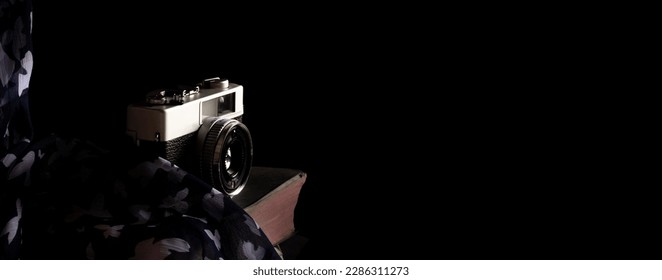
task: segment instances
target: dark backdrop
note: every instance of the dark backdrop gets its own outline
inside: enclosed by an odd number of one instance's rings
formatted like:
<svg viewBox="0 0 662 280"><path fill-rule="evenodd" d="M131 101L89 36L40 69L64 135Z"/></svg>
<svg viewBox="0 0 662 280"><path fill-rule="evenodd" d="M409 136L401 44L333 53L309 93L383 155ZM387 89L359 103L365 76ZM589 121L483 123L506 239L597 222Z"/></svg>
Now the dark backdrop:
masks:
<svg viewBox="0 0 662 280"><path fill-rule="evenodd" d="M600 118L588 112L594 105L568 89L559 92L555 82L541 80L535 65L548 65L548 61L531 52L506 31L516 29L466 17L445 17L443 24L431 21L439 16L398 7L371 7L360 9L354 5L235 4L224 1L190 1L174 4L155 0L129 4L106 1L36 1L34 12L34 70L30 95L37 134L57 133L85 138L111 148L124 134L125 105L153 88L220 75L245 86L245 122L253 134L255 165L303 169L309 176L296 210L296 222L301 234L309 238L300 257L318 259L615 259L656 258L653 249L662 247L648 217L657 212L643 184L635 183L610 143L593 135L600 127Z"/></svg>

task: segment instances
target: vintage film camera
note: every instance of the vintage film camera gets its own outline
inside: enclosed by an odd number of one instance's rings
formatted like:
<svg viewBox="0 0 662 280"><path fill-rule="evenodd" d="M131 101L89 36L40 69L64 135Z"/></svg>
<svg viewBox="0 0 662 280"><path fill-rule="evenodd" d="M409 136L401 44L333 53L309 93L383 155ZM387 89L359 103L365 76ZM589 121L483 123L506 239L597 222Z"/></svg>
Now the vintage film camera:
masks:
<svg viewBox="0 0 662 280"><path fill-rule="evenodd" d="M252 164L253 150L251 135L248 129L241 121L244 112L243 103L243 87L217 77L208 79L192 87L152 91L147 94L143 103L129 105L127 109L127 132L135 141L139 147L151 151L211 184L216 189L232 196L238 194L246 185Z"/></svg>

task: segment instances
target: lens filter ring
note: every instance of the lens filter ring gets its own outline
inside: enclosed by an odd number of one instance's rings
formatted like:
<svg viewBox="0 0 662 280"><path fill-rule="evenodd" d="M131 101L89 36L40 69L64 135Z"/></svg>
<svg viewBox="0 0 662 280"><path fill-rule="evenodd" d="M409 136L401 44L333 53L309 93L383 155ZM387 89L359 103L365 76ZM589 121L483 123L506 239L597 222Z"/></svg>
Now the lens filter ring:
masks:
<svg viewBox="0 0 662 280"><path fill-rule="evenodd" d="M200 158L200 174L202 179L209 183L216 189L229 195L236 195L245 187L252 165L253 147L250 132L244 124L234 119L227 119L209 118L204 121L198 135L202 143Z"/></svg>

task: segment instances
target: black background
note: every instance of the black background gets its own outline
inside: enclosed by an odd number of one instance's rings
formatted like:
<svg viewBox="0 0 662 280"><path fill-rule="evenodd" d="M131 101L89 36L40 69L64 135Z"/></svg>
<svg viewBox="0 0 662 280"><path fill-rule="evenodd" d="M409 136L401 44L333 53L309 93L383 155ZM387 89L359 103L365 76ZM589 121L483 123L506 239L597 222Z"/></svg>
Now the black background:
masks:
<svg viewBox="0 0 662 280"><path fill-rule="evenodd" d="M649 216L656 211L655 203L633 202L647 196L646 185L633 183L630 170L620 169L624 156L613 149L613 138L601 137L603 119L592 114L594 104L570 91L559 91L557 83L537 76L536 65L547 65L550 58L537 58L531 42L517 43L506 31L513 27L462 17L433 22L437 16L398 6L361 8L347 4L241 4L219 1L170 3L151 1L137 3L34 1L34 69L30 93L36 130L40 136L51 132L82 137L111 148L123 136L125 105L153 88L220 75L245 86L245 122L253 134L255 165L301 169L309 174L301 195L295 219L301 235L310 238L299 257L314 259L632 259L655 258L654 248L661 248Z"/></svg>

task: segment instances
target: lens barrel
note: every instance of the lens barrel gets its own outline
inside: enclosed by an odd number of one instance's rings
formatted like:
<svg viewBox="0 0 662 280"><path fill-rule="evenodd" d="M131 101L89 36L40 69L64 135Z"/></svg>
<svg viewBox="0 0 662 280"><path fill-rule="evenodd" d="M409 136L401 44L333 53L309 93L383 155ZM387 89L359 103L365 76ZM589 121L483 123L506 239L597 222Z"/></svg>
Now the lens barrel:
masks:
<svg viewBox="0 0 662 280"><path fill-rule="evenodd" d="M243 189L247 182L252 164L253 151L252 140L250 133L246 126L238 120L232 119L223 119L216 117L211 117L204 120L202 125L198 131L198 135L200 167L200 174L202 179L210 184L216 189L230 195L236 195Z"/></svg>

